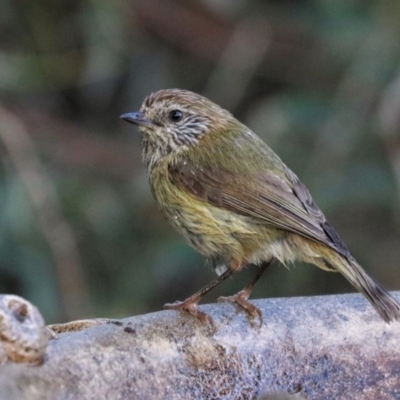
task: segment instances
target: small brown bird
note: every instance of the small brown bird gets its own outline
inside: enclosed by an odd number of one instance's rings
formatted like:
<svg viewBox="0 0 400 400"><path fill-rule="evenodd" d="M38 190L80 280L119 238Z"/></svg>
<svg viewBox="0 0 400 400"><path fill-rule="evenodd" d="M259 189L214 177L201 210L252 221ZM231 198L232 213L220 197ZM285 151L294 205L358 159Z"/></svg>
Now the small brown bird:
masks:
<svg viewBox="0 0 400 400"><path fill-rule="evenodd" d="M381 284L367 274L351 255L345 244L314 202L307 188L298 178L259 137L225 110L204 97L186 90L166 89L149 95L144 101L139 111L122 115L122 119L139 126L142 135L143 159L146 166L153 195L166 217L194 248L209 259L220 277L184 301L164 305L169 309L183 309L202 320L210 320L207 315L197 309L197 304L204 295L224 280L248 264L255 264L260 267L251 283L237 295L221 299L239 304L251 314L262 318L261 313L248 299L255 283L269 264L276 259L285 264L297 260L311 263L327 271L339 272L360 292L367 298L385 322L400 319L400 305Z"/></svg>

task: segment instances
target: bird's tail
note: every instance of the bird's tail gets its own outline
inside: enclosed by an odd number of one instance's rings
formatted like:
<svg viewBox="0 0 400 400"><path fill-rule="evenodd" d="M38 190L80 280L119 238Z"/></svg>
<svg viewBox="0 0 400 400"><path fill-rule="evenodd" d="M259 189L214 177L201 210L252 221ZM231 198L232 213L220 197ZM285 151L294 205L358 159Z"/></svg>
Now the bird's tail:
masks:
<svg viewBox="0 0 400 400"><path fill-rule="evenodd" d="M373 278L367 274L359 264L352 258L349 259L336 254L335 261L330 260L330 263L361 293L366 297L385 322L389 323L395 320L400 320L400 305L394 297L388 292L386 288Z"/></svg>

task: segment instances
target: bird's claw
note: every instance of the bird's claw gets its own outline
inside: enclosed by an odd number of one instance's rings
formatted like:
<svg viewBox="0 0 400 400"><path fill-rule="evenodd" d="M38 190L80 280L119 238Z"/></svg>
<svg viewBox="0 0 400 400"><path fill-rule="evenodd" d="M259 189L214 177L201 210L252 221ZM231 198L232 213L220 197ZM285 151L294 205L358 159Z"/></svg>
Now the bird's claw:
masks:
<svg viewBox="0 0 400 400"><path fill-rule="evenodd" d="M216 327L212 318L212 317L205 313L199 310L197 306L197 301L189 299L182 301L177 301L173 303L167 303L164 305L164 309L171 310L183 310L189 313L193 316L200 320L203 324L209 323L212 327Z"/></svg>
<svg viewBox="0 0 400 400"><path fill-rule="evenodd" d="M248 300L248 292L245 290L243 290L235 295L229 296L222 296L218 298L218 302L227 302L234 303L238 305L244 309L248 314L254 318L258 317L260 321L260 327L263 323L263 318L261 310L249 301Z"/></svg>

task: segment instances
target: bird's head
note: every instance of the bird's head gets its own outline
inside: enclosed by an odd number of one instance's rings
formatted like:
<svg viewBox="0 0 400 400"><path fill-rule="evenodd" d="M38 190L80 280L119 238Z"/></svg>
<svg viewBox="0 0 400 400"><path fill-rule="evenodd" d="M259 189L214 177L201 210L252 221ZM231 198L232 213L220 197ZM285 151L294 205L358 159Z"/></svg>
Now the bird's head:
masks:
<svg viewBox="0 0 400 400"><path fill-rule="evenodd" d="M230 113L204 97L190 91L177 89L166 89L150 94L144 101L139 111L125 114L120 117L128 122L138 125L143 135L143 153L145 161L149 164L153 164L169 154L177 154L187 150L198 144L204 136L209 135L213 132L220 132L224 130L225 123L234 119Z"/></svg>

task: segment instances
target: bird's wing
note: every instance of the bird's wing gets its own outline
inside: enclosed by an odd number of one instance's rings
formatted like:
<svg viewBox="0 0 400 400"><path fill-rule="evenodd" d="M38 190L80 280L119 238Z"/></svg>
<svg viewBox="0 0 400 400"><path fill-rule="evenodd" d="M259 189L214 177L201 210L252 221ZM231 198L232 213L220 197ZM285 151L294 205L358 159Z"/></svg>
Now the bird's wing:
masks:
<svg viewBox="0 0 400 400"><path fill-rule="evenodd" d="M169 177L172 182L201 200L211 204L274 226L312 239L327 245L345 256L350 256L349 251L334 229L326 220L321 210L317 207L305 185L299 180L295 174L286 167L284 169L286 180L268 171L263 171L250 178L246 175L234 174L220 169L203 166L197 166L185 161L169 167Z"/></svg>

